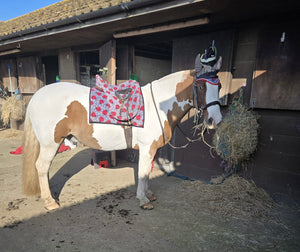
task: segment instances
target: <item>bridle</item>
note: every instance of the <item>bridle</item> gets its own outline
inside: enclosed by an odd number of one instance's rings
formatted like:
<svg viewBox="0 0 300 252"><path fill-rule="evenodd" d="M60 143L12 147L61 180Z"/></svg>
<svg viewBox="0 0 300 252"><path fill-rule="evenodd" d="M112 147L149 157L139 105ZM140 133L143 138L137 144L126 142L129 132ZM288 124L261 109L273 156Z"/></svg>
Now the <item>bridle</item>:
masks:
<svg viewBox="0 0 300 252"><path fill-rule="evenodd" d="M193 85L193 104L194 108L198 111L197 116L198 117L197 121L201 118L205 110L212 106L217 105L221 106L220 102L218 100L207 103L201 106L199 103L199 95L198 91L199 89L201 90L203 88L199 88L200 84L201 81L205 81L211 85L222 87L218 78L214 78L217 80L215 81L211 81L205 78L202 77L198 78L196 76Z"/></svg>
<svg viewBox="0 0 300 252"><path fill-rule="evenodd" d="M210 84L213 85L218 85L220 88L221 86L219 79L217 78L218 81L215 83L203 78L195 78L193 85L193 103L194 103L193 107L199 112L194 114L197 116L197 122L195 122L196 126L199 124L198 122L201 117L202 117L204 110L207 110L207 108L214 105L218 105L221 106L220 102L218 101L213 101L201 106L199 105L198 98L197 84L198 84L200 80L204 80ZM173 148L174 149L179 149L186 148L190 143L198 141L201 139L204 140L203 135L203 133L200 138L194 139L190 139L177 124L176 127L180 128L179 129L185 137L187 141L186 145L178 146L178 147L173 145L169 142L168 141L169 146ZM160 126L162 131L164 144L165 144L165 140L166 138L164 130L160 119L158 110L153 93L152 84L151 82L150 84L150 89L152 98L156 112L157 115L159 120ZM195 101L196 99L196 103L195 105ZM205 143L209 146L206 142Z"/></svg>

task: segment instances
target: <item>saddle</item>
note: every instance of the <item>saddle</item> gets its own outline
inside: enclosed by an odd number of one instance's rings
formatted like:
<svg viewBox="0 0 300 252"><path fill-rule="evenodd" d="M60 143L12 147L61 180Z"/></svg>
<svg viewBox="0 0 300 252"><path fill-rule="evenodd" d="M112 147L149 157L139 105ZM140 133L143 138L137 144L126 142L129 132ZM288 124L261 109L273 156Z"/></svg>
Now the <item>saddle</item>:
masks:
<svg viewBox="0 0 300 252"><path fill-rule="evenodd" d="M116 86L117 85L110 85L98 75L96 75L96 83L95 87L91 88L90 93L90 123L102 123L123 125L128 126L143 127L144 121L144 105L143 98L141 90L139 83L133 80L129 80Z"/></svg>

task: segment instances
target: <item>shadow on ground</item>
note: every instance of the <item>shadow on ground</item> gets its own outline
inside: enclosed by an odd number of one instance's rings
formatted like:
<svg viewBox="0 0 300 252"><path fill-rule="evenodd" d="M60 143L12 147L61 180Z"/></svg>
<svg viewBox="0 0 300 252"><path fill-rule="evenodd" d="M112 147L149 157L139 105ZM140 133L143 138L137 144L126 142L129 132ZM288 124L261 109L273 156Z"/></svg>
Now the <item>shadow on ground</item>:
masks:
<svg viewBox="0 0 300 252"><path fill-rule="evenodd" d="M0 229L0 240L1 248L6 251L54 251L58 250L67 251L300 251L299 231L299 213L287 208L277 210L278 221L241 216L223 216L211 211L198 204L194 204L191 200L201 196L198 191L189 191L190 197L183 191L182 180L164 175L154 177L150 182L150 186L158 198L154 205L155 209L151 211L145 211L139 208L139 203L135 196L136 186L132 185L114 190L116 183L117 173L119 181L129 180L123 174L132 174L132 168L122 169L122 163L115 169L106 169L95 170L90 164L90 149L85 149L70 157L51 178L51 185L57 196L63 198L64 203L61 209L51 212L41 211L39 215L28 219L15 218ZM16 211L29 213L33 208L28 206L33 200L24 197L17 207L9 209L10 213ZM85 198L91 188L95 188L96 195L91 198ZM81 198L80 202L73 200L71 196L80 193ZM66 153L58 157L57 162L64 162ZM99 179L106 181L105 188L100 188ZM42 206L42 201L37 199L38 205ZM130 182L134 183L134 179L130 178ZM135 163L131 166L136 168Z"/></svg>
<svg viewBox="0 0 300 252"><path fill-rule="evenodd" d="M59 249L66 251L195 251L269 251L297 251L300 247L298 236L299 229L291 226L295 217L294 215L285 219L283 223L266 222L256 218L225 217L216 215L203 209L195 208L189 201L182 198L180 187L181 181L176 178L163 176L151 180L151 184L158 197L153 211L142 211L138 206L138 202L135 198L135 186L131 186L99 196L59 210L45 213L39 216L23 221L17 221L0 229L0 244L7 251L52 251ZM22 211L22 206L17 210Z"/></svg>
<svg viewBox="0 0 300 252"><path fill-rule="evenodd" d="M77 153L72 157L58 170L55 173L51 178L49 182L52 194L58 201L62 190L69 180L75 175L81 171L86 167L91 164L92 153L92 149L88 148ZM111 167L108 169L115 169L115 170L124 168L129 166L133 169L134 173L134 179L136 184L137 180L138 172L137 168L137 164L129 162L120 159L116 167Z"/></svg>
<svg viewBox="0 0 300 252"><path fill-rule="evenodd" d="M58 199L62 189L70 178L79 172L84 168L91 163L91 149L84 149L76 154L61 167L51 178L49 182L52 193L55 198Z"/></svg>

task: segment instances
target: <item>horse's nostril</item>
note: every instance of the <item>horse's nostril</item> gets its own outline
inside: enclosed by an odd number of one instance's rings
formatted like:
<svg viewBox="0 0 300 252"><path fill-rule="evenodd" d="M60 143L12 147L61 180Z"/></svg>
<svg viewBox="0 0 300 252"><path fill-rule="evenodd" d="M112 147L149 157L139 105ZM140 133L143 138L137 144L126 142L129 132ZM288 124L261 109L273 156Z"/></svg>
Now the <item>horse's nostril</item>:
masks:
<svg viewBox="0 0 300 252"><path fill-rule="evenodd" d="M213 123L213 119L211 118L210 117L207 121L208 125L212 125Z"/></svg>

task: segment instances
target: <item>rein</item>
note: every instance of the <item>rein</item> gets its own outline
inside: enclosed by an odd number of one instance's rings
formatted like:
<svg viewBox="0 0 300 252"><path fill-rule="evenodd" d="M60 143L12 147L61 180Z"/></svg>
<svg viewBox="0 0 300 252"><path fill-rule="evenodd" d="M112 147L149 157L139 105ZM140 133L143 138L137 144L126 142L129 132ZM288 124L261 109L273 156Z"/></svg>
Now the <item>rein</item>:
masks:
<svg viewBox="0 0 300 252"><path fill-rule="evenodd" d="M174 149L181 149L186 148L190 144L194 142L198 141L202 139L202 133L201 136L198 138L194 139L190 139L184 132L178 124L176 126L180 131L183 135L187 141L187 143L181 146L175 146L173 145L169 142L168 141L169 146L173 148ZM196 127L194 132L193 136L194 135L197 129Z"/></svg>
<svg viewBox="0 0 300 252"><path fill-rule="evenodd" d="M205 144L212 148L204 139L204 135L203 135L206 128L205 126L198 123L199 119L203 116L203 111L207 109L209 107L214 105L218 105L221 106L220 102L218 101L214 101L204 105L200 107L198 103L198 98L196 86L196 81L198 80L195 80L193 86L193 99L194 103L193 107L198 111L194 115L198 118L193 122L197 125L194 127L195 130L193 135L195 135L196 131L202 126L202 131L199 138L193 139L192 139L188 137L180 127L178 124L176 126L184 136L187 141L187 143L181 146L175 146L169 142L168 141L169 146L173 148L174 149L181 149L186 148L190 144L194 142L198 141L202 139ZM163 136L164 145L165 145L166 137L165 132L162 125L158 110L153 93L152 82L150 84L150 89L152 98L156 112L156 113L158 117ZM219 82L218 84L214 84L210 82L209 81L210 84L215 85L219 85ZM196 101L196 107L195 104L195 99ZM199 114L199 110L200 112L200 117Z"/></svg>

